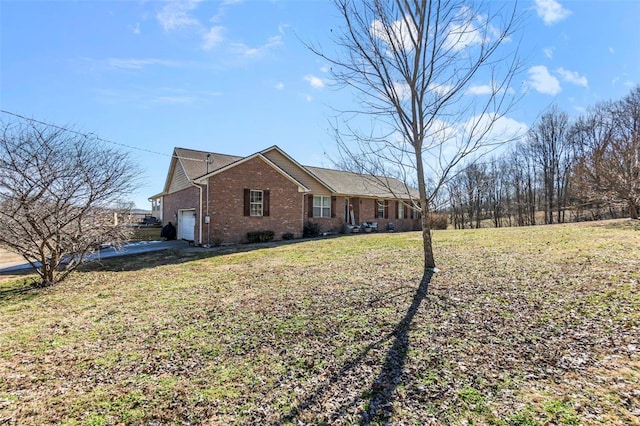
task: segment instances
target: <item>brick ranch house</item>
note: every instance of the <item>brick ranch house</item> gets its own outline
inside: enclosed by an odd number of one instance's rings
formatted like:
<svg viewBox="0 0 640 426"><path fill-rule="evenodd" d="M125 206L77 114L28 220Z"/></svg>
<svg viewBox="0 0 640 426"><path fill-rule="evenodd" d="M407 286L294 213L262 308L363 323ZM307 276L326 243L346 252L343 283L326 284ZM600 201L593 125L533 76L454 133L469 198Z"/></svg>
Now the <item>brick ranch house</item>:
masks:
<svg viewBox="0 0 640 426"><path fill-rule="evenodd" d="M417 194L398 180L329 169L301 165L278 147L274 146L246 157L218 154L175 147L163 191L149 198L158 211L164 225L171 221L178 230L178 238L191 241L198 245L218 243L237 243L246 241L248 231L274 230L274 240L282 239L284 234L292 234L294 238L302 238L305 222L317 223L322 232L350 232L353 225L359 226L364 222L377 223L377 230L393 229L399 231L420 230L419 214L412 207Z"/></svg>

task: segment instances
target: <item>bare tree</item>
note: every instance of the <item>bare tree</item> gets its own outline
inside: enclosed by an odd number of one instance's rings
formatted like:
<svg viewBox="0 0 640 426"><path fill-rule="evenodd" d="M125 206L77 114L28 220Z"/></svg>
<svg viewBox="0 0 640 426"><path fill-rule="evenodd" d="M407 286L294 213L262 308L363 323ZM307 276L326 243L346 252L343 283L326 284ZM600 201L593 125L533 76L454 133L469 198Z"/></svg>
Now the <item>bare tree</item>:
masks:
<svg viewBox="0 0 640 426"><path fill-rule="evenodd" d="M500 160L493 158L489 163L489 167L487 173L487 190L488 194L487 199L494 227L498 228L504 225L505 219L509 227L511 224L511 208L510 185L508 165L505 160Z"/></svg>
<svg viewBox="0 0 640 426"><path fill-rule="evenodd" d="M526 144L518 143L508 156L508 174L513 193L515 208L516 222L518 226L532 225L536 225L536 199L535 174L534 166L530 151Z"/></svg>
<svg viewBox="0 0 640 426"><path fill-rule="evenodd" d="M577 191L592 200L598 200L608 203L620 202L625 203L632 218L638 218L640 213L640 86L632 90L622 101L600 104L587 115L579 120L573 128L572 137L578 148L578 159L574 175Z"/></svg>
<svg viewBox="0 0 640 426"><path fill-rule="evenodd" d="M490 188L488 187L489 179L486 164L474 162L463 168L461 173L457 174L455 178L450 180L449 190L458 196L456 203L458 212L454 212L460 217L466 217L468 221L468 228L472 229L481 227L481 223L484 216L487 199ZM462 230L466 227L462 221Z"/></svg>
<svg viewBox="0 0 640 426"><path fill-rule="evenodd" d="M115 210L113 206L126 195L130 194L136 183L137 169L125 153L104 147L93 138L71 131L26 120L13 122L1 121L0 156L0 245L22 256L38 274L43 286L54 284L62 280L103 243L121 244L126 239L130 228L123 223L116 225L114 219Z"/></svg>
<svg viewBox="0 0 640 426"><path fill-rule="evenodd" d="M557 222L561 222L562 216L564 196L568 174L569 155L571 151L568 144L569 119L567 114L561 111L557 107L553 108L541 116L538 122L529 130L528 137L529 152L538 166L541 175L544 200L545 223L553 223L554 208L558 213Z"/></svg>
<svg viewBox="0 0 640 426"><path fill-rule="evenodd" d="M370 164L380 171L380 163L394 175L416 182L419 196L413 203L421 209L423 236L425 276L434 270L435 264L428 218L432 203L462 160L481 155L497 144L509 139L511 135L496 135L497 125L513 105L516 93L509 85L519 68L516 51L502 51L501 47L510 40L518 23L515 2L496 10L491 9L492 1L473 4L459 0L404 1L400 0L334 0L345 25L334 33L338 50L335 55L327 54L318 47L311 46L312 50L330 63L332 76L339 86L353 89L360 107L356 112L336 107L341 114L336 121L335 130L339 146L344 156L358 161L360 169L368 170Z"/></svg>

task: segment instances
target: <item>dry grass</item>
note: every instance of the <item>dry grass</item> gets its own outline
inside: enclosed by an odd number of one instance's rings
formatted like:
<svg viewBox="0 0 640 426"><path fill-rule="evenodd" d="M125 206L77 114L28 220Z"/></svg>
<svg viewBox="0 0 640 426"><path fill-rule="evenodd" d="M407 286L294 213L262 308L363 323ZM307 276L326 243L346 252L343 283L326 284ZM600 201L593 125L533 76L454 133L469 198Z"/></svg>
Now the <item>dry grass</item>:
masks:
<svg viewBox="0 0 640 426"><path fill-rule="evenodd" d="M21 279L0 283L0 423L88 425L133 424L479 424L512 425L559 424L640 424L640 227L637 222L617 221L604 224L557 225L525 228L442 231L435 233L436 252L442 271L420 286L420 237L418 233L363 235L303 242L239 252L167 252L120 259L73 275L69 281L48 290L30 290Z"/></svg>

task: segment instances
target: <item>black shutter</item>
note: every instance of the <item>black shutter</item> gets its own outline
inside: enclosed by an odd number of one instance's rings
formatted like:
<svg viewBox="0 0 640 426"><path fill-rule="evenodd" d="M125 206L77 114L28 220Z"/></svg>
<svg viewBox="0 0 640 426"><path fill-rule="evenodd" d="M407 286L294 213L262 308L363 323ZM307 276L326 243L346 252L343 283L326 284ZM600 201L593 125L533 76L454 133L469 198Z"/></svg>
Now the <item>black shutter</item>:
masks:
<svg viewBox="0 0 640 426"><path fill-rule="evenodd" d="M244 191L244 216L250 216L250 189L245 188Z"/></svg>
<svg viewBox="0 0 640 426"><path fill-rule="evenodd" d="M269 216L270 214L270 191L268 190L264 190L263 193L263 216Z"/></svg>
<svg viewBox="0 0 640 426"><path fill-rule="evenodd" d="M378 218L378 205L379 201L378 200L374 200L374 218Z"/></svg>
<svg viewBox="0 0 640 426"><path fill-rule="evenodd" d="M331 217L334 218L336 217L336 197L332 196L331 199Z"/></svg>
<svg viewBox="0 0 640 426"><path fill-rule="evenodd" d="M312 218L313 216L313 195L308 195L308 217Z"/></svg>
<svg viewBox="0 0 640 426"><path fill-rule="evenodd" d="M399 204L400 202L396 200L395 203L395 219L400 219L399 216Z"/></svg>

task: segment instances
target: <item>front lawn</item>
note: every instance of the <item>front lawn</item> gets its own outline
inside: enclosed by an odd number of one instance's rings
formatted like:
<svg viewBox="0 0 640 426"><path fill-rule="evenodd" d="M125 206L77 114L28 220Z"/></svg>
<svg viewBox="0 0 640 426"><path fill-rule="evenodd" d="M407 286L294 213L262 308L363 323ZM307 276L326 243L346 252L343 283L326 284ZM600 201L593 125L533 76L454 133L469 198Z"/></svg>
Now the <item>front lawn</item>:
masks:
<svg viewBox="0 0 640 426"><path fill-rule="evenodd" d="M441 271L421 285L421 237L419 233L369 234L264 246L238 246L239 251L163 252L118 259L73 274L69 280L55 287L32 291L24 277L0 282L0 424L114 425L119 424L478 424L512 425L561 424L640 424L640 226L636 220L605 223L435 232L435 252Z"/></svg>

